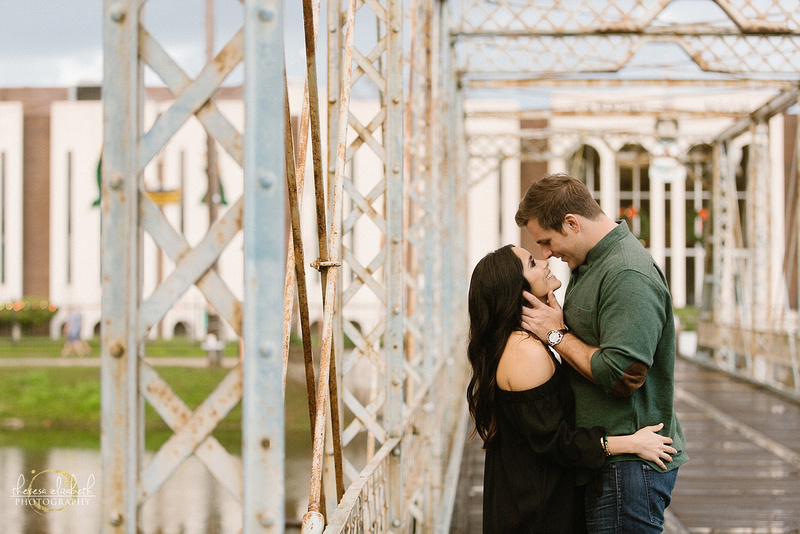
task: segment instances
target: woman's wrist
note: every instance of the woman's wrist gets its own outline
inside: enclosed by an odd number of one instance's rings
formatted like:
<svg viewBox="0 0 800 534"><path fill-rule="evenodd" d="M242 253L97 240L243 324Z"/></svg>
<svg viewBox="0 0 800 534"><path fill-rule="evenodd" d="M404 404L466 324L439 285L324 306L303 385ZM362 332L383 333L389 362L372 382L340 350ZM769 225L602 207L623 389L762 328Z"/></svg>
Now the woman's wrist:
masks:
<svg viewBox="0 0 800 534"><path fill-rule="evenodd" d="M605 434L601 439L601 445L603 450L606 457L608 457L612 456L608 439L608 434Z"/></svg>
<svg viewBox="0 0 800 534"><path fill-rule="evenodd" d="M632 445L629 441L629 436L607 436L608 450L606 455L617 455L629 453L631 454L635 454L631 445Z"/></svg>

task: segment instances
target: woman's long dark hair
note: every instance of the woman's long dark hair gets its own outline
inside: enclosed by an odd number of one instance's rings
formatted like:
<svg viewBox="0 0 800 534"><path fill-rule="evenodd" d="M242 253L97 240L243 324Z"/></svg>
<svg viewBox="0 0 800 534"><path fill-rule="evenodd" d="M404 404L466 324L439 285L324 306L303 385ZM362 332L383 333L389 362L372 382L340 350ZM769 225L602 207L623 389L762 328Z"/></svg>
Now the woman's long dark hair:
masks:
<svg viewBox="0 0 800 534"><path fill-rule="evenodd" d="M484 440L484 448L488 447L496 432L496 421L494 406L497 368L509 337L515 331L521 330L522 290L530 290L529 284L523 275L523 263L512 249L513 245L507 245L487 254L477 264L472 274L468 296L469 326L468 356L472 369L472 373L467 392L469 410L475 424L475 432Z"/></svg>

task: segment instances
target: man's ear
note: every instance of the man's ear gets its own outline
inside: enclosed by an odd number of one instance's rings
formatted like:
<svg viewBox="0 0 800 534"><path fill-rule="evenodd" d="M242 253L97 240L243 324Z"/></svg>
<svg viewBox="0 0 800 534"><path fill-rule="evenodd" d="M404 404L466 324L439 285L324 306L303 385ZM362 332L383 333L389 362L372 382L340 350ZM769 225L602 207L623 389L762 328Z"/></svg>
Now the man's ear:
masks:
<svg viewBox="0 0 800 534"><path fill-rule="evenodd" d="M573 214L569 213L564 216L564 223L563 227L565 231L570 231L576 233L580 233L580 222L578 218Z"/></svg>

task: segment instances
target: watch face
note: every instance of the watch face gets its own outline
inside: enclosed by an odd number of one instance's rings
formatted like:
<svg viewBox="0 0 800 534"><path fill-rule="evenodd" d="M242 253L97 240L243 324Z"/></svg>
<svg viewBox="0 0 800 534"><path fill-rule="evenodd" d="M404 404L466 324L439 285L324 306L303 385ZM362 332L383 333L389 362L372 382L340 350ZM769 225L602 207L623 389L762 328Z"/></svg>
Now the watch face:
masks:
<svg viewBox="0 0 800 534"><path fill-rule="evenodd" d="M562 340L563 334L556 330L552 330L547 335L547 343L552 346L557 344Z"/></svg>

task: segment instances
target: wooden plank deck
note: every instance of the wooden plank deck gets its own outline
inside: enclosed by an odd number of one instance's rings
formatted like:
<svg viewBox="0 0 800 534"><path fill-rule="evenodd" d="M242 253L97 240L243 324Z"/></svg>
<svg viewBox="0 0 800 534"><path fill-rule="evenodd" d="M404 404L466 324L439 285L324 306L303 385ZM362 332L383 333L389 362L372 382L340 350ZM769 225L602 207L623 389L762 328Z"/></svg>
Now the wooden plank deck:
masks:
<svg viewBox="0 0 800 534"><path fill-rule="evenodd" d="M676 367L676 407L686 435L690 462L681 467L664 531L670 534L705 533L800 533L800 403L764 388L730 377L722 372L679 357ZM450 534L479 534L481 530L483 455L480 438L466 442Z"/></svg>

